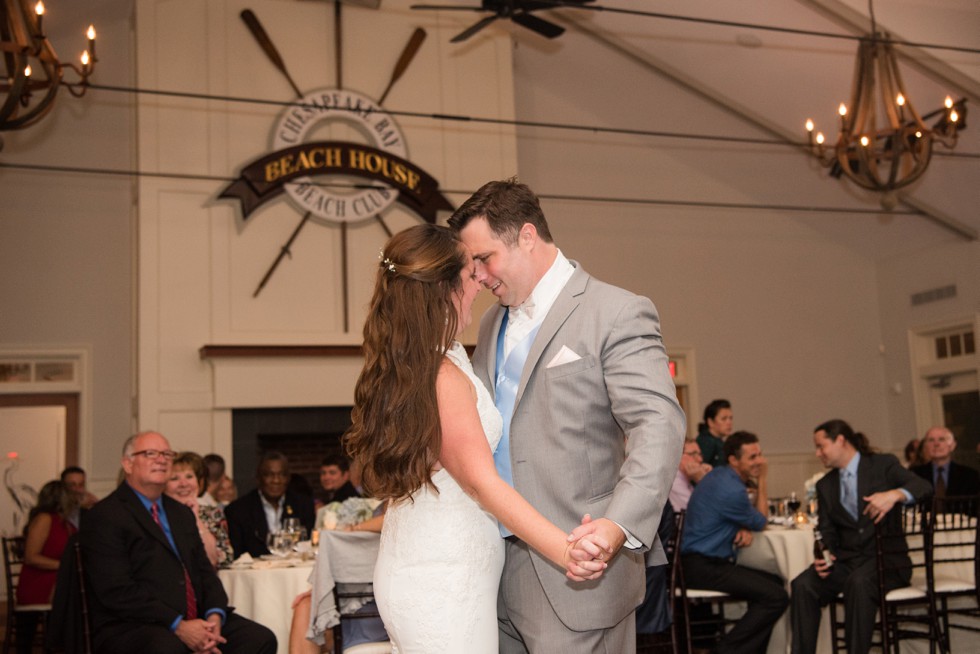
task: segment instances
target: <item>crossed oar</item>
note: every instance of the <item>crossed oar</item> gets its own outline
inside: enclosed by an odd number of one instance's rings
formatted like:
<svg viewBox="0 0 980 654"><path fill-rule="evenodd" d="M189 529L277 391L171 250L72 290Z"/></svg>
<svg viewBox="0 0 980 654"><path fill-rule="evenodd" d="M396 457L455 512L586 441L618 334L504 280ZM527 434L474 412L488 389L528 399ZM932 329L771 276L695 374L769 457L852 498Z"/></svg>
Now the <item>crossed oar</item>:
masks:
<svg viewBox="0 0 980 654"><path fill-rule="evenodd" d="M284 61L256 16L251 10L245 9L240 14L247 27L273 65L281 72L300 99L303 95L289 73ZM378 102L382 106L393 85L403 76L427 36L423 28L416 28L402 52L395 65L388 83ZM278 254L254 291L253 297L257 297L284 258L292 255L290 248L300 232L312 216L311 212L307 211L280 250ZM343 281L344 331L349 331L347 276L347 224L345 220L341 225L341 251ZM337 51L336 55L338 88L342 88L341 53L341 15L340 2L335 2L335 31ZM379 213L375 217L389 238L393 234Z"/></svg>

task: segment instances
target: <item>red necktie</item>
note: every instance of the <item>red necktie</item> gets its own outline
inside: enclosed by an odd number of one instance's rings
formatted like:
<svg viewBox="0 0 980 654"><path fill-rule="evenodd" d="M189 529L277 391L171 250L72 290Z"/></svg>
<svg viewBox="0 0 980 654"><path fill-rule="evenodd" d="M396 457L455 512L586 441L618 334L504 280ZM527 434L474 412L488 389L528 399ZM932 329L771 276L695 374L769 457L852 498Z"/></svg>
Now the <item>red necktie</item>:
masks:
<svg viewBox="0 0 980 654"><path fill-rule="evenodd" d="M184 572L186 608L187 606L186 618L192 620L197 618L197 606L196 597L190 577L185 565L182 562L183 574ZM157 505L155 502L151 504L151 515L158 526L163 530L163 526L160 519Z"/></svg>

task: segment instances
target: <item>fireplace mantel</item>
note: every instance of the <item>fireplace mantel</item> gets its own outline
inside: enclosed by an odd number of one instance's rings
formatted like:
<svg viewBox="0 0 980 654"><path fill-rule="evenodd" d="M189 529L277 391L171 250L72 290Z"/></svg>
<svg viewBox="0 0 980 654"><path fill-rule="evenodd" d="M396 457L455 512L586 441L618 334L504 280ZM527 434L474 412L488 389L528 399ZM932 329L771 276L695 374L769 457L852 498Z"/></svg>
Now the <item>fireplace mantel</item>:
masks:
<svg viewBox="0 0 980 654"><path fill-rule="evenodd" d="M201 359L226 358L258 358L281 357L359 357L363 354L361 345L231 345L210 344L201 346L199 353Z"/></svg>

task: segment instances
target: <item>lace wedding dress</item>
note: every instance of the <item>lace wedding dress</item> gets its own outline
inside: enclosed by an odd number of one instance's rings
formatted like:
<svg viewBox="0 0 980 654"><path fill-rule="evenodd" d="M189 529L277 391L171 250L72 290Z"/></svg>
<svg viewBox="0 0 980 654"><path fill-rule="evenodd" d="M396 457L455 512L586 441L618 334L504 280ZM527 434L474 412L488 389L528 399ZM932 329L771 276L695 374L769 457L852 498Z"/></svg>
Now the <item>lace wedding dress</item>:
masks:
<svg viewBox="0 0 980 654"><path fill-rule="evenodd" d="M380 613L397 654L496 654L498 650L496 607L498 587L504 560L504 545L495 519L466 494L444 468L431 477L440 491L437 495L425 486L412 495L414 502L405 500L388 508L382 529L380 551L374 575L374 589ZM501 436L502 420L488 391L476 376L461 344L456 343L448 353L449 358L465 372L476 388L478 412L491 449L495 448Z"/></svg>

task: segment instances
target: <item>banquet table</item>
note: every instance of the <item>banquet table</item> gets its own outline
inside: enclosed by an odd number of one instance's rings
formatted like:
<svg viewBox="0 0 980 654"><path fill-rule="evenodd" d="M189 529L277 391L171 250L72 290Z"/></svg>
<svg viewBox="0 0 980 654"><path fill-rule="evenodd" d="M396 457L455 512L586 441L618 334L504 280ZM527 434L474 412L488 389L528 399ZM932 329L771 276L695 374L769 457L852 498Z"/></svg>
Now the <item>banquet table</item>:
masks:
<svg viewBox="0 0 980 654"><path fill-rule="evenodd" d="M337 583L350 584L372 584L380 543L380 533L362 531L322 530L320 534L317 562L311 581L313 587L310 623L306 638L322 644L325 631L339 623L339 614L332 590ZM364 604L356 600L349 600L351 604L344 606L345 612L352 612Z"/></svg>
<svg viewBox="0 0 980 654"><path fill-rule="evenodd" d="M269 628L275 633L278 643L278 654L288 654L289 636L292 617L291 605L296 596L310 589L309 579L313 564L313 560L305 561L293 559L281 561L260 561L250 564L219 570L218 575L228 596L230 605L235 607L236 612Z"/></svg>

